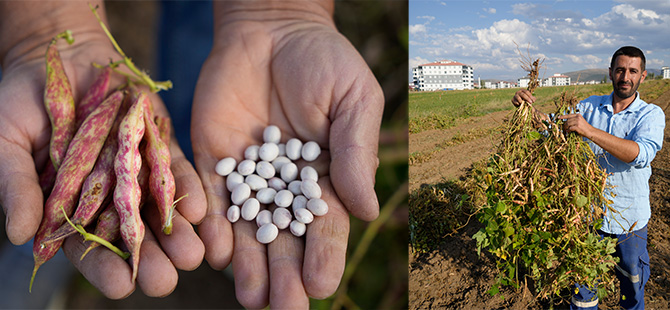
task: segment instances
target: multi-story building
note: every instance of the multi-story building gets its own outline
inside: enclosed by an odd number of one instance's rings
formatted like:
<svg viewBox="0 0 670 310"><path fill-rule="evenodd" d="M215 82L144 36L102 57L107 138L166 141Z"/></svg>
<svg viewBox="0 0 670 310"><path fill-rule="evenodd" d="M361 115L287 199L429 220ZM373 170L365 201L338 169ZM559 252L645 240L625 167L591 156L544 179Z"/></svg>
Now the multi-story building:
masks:
<svg viewBox="0 0 670 310"><path fill-rule="evenodd" d="M473 89L474 81L474 72L472 67L461 63L449 60L442 60L442 61L425 64L412 68L413 81L417 89L422 91L445 90L454 90Z"/></svg>
<svg viewBox="0 0 670 310"><path fill-rule="evenodd" d="M670 79L670 67L666 66L665 66L661 68L662 71L663 79Z"/></svg>
<svg viewBox="0 0 670 310"><path fill-rule="evenodd" d="M570 85L571 82L571 78L567 76L563 75L557 73L550 77L543 80L542 82L542 86L566 86Z"/></svg>

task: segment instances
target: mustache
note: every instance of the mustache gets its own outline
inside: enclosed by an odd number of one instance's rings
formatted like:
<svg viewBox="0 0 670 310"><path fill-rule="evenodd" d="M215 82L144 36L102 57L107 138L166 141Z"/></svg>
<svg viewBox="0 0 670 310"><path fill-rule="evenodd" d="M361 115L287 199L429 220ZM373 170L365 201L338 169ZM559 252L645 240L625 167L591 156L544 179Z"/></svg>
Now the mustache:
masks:
<svg viewBox="0 0 670 310"><path fill-rule="evenodd" d="M627 85L632 87L633 85L633 83L622 81L623 82L619 82L618 81L617 86L622 86Z"/></svg>

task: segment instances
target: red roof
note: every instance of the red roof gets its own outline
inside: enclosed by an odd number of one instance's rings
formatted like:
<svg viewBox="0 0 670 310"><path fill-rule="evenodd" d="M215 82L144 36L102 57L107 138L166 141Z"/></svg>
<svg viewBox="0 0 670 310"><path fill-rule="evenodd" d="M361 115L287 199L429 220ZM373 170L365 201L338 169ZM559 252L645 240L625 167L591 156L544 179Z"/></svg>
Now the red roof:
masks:
<svg viewBox="0 0 670 310"><path fill-rule="evenodd" d="M423 67L424 66L470 66L459 62L444 60L441 62L436 62L419 65Z"/></svg>

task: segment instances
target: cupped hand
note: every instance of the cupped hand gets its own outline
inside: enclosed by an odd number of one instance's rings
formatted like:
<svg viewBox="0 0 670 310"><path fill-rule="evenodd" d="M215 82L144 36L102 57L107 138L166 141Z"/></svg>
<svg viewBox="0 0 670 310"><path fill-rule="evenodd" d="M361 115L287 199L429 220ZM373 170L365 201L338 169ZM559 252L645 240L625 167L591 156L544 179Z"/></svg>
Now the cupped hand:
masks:
<svg viewBox="0 0 670 310"><path fill-rule="evenodd" d="M309 304L308 297L325 298L336 291L344 270L349 228L349 213L366 221L378 217L379 207L374 188L374 176L378 165L377 150L383 103L381 88L363 59L346 39L336 31L332 23L291 19L257 20L250 18L233 18L216 30L215 43L210 56L203 66L194 97L192 136L195 162L207 196L208 206L207 215L197 229L206 247L206 259L213 268L223 269L232 261L238 301L247 308L262 308L269 304L274 308L306 308ZM241 161L246 147L252 144L262 145L262 130L269 125L276 125L282 130L282 143L294 137L304 141L316 141L323 150L316 162L311 163L319 172L323 198L329 204L329 212L308 225L305 237L298 238L283 229L276 240L266 246L255 240L256 223L241 220L231 225L226 218L226 211L230 204L230 194L225 187L225 179L215 173L214 166L219 159L231 156Z"/></svg>
<svg viewBox="0 0 670 310"><path fill-rule="evenodd" d="M0 202L7 217L6 229L9 240L16 245L26 243L34 236L42 219L45 199L38 183L38 176L47 164L51 125L43 104L45 77L44 53L49 40L44 40L44 44L36 44L37 48L29 53L4 64L0 86ZM179 203L174 222L175 227L171 236L162 235L159 223L149 220L146 240L143 244L138 281L143 291L149 296L162 296L170 293L177 284L176 269L194 269L200 264L204 255L204 247L190 224L200 222L204 214L206 202L198 176L186 159L176 143L171 143L172 167L177 185L177 196L189 193L188 198ZM130 281L130 265L110 251L99 247L80 261L80 257L88 242L84 245L80 236L71 236L64 242L63 250L76 267L104 294L111 298L123 298L135 290L135 284ZM75 43L70 46L63 41L57 42L76 102L82 97L99 72L91 63L106 64L112 59L119 60L118 56L105 36L99 31L78 33L74 31ZM167 116L167 111L157 95L151 94L156 114ZM118 87L124 82L124 78L118 77L111 82L110 89ZM144 211L148 214L154 213L149 210ZM39 271L35 281L39 281Z"/></svg>

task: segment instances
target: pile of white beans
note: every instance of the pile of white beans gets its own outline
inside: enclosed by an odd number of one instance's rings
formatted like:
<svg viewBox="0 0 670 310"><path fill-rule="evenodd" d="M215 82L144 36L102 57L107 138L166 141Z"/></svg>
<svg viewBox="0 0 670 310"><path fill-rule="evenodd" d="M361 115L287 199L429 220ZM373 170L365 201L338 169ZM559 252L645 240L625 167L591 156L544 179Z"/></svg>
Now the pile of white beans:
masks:
<svg viewBox="0 0 670 310"><path fill-rule="evenodd" d="M238 163L232 156L219 160L215 167L216 174L226 177L226 187L231 193L231 204L227 212L227 218L233 224L241 218L247 221L255 220L258 227L256 239L265 245L276 239L280 229L289 228L292 234L299 237L305 234L307 224L311 223L315 216L324 216L328 211L328 205L321 197L321 189L317 183L319 177L317 172L312 166L306 165L300 171L294 161L302 159L308 162L314 161L321 153L321 147L314 141L303 143L300 139L293 138L281 144L281 131L277 126L271 125L263 129L263 145L252 145L246 148L243 160ZM272 212L269 207L274 204L276 206Z"/></svg>

